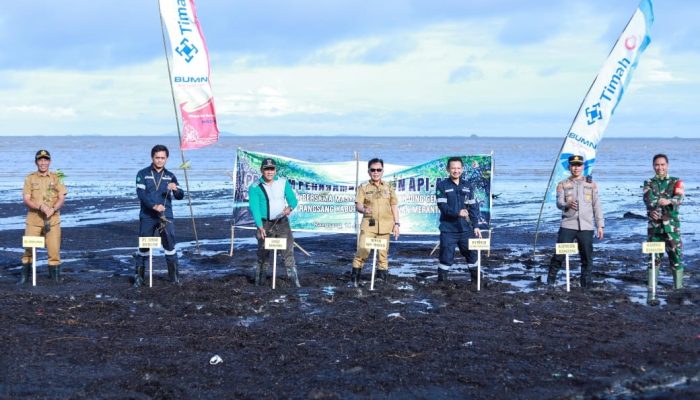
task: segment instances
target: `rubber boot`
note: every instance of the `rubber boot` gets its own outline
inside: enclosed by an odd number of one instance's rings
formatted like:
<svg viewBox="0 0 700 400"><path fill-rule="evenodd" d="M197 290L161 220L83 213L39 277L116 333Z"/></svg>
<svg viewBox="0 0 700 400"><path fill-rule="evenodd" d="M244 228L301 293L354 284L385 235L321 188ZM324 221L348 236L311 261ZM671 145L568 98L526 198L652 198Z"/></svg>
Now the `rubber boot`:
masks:
<svg viewBox="0 0 700 400"><path fill-rule="evenodd" d="M475 285L477 284L478 270L476 266L469 268L470 279L472 284ZM485 278L483 270L482 269L480 279L480 284L481 288L483 288L487 287L487 282Z"/></svg>
<svg viewBox="0 0 700 400"><path fill-rule="evenodd" d="M674 289L678 290L683 288L683 274L684 270L683 269L673 270L673 275Z"/></svg>
<svg viewBox="0 0 700 400"><path fill-rule="evenodd" d="M361 268L352 268L351 271L351 281L350 285L355 288L357 288L360 286L360 282Z"/></svg>
<svg viewBox="0 0 700 400"><path fill-rule="evenodd" d="M437 272L437 281L440 282L444 282L448 280L447 275L448 277L448 271L449 270L438 267Z"/></svg>
<svg viewBox="0 0 700 400"><path fill-rule="evenodd" d="M177 258L166 258L168 273L169 280L171 283L180 284L179 275L179 267Z"/></svg>
<svg viewBox="0 0 700 400"><path fill-rule="evenodd" d="M555 266L551 266L550 264L547 277L547 285L554 285L556 282L557 278L558 268Z"/></svg>
<svg viewBox="0 0 700 400"><path fill-rule="evenodd" d="M298 277L298 275L296 267L288 267L287 270L287 275L290 281L294 283L295 287L299 288L300 287L301 287Z"/></svg>
<svg viewBox="0 0 700 400"><path fill-rule="evenodd" d="M31 268L31 264L22 264L22 268L20 278L17 282L17 285L20 285L29 283L31 279L30 280Z"/></svg>
<svg viewBox="0 0 700 400"><path fill-rule="evenodd" d="M376 278L384 283L387 283L388 281L388 270L386 270L378 269Z"/></svg>
<svg viewBox="0 0 700 400"><path fill-rule="evenodd" d="M478 273L477 268L473 267L475 268L469 268L469 272L471 283L476 284L477 282L478 277Z"/></svg>
<svg viewBox="0 0 700 400"><path fill-rule="evenodd" d="M138 255L134 255L136 265L135 266L135 271L133 287L137 288L143 285L145 281L145 257Z"/></svg>
<svg viewBox="0 0 700 400"><path fill-rule="evenodd" d="M260 286L264 284L266 279L266 270L263 264L258 264L255 274L255 284L256 286Z"/></svg>
<svg viewBox="0 0 700 400"><path fill-rule="evenodd" d="M58 265L56 266L50 266L48 267L49 271L49 276L50 280L56 283L60 283L60 266Z"/></svg>
<svg viewBox="0 0 700 400"><path fill-rule="evenodd" d="M581 266L581 271L580 284L583 289L589 289L593 286L592 275L592 271L590 266Z"/></svg>

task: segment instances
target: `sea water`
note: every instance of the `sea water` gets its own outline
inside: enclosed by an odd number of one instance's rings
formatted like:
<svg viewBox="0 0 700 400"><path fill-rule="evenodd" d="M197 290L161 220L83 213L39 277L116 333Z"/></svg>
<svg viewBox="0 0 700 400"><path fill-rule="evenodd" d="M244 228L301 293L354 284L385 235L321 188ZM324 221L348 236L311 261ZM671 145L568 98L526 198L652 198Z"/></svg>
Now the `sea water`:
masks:
<svg viewBox="0 0 700 400"><path fill-rule="evenodd" d="M392 164L411 166L449 155L494 154L495 168L492 191L495 196L491 225L495 233L505 228L532 232L535 228L545 190L562 142L562 138L410 137L377 137L223 136L216 145L184 152L184 159L190 162L188 178L195 216L230 218L232 211L233 183L232 177L237 148L274 154L317 163L353 160L356 151L361 161L379 157ZM176 137L35 136L31 137L2 137L0 149L0 230L23 229L25 211L13 205L21 202L21 189L25 175L35 170L34 155L38 149L48 149L52 155L51 169L63 171L69 194L67 201L84 199L96 201L116 199L120 205L108 210L87 206L62 214L63 226L70 227L137 219L139 205L135 195L135 177L138 170L149 165L151 146L165 143L171 151L167 167L178 176L181 186L186 186ZM629 239L643 241L647 226L644 220L622 218L626 211L645 216L642 194L642 182L653 175L651 157L660 151L670 157L670 174L683 178L686 188L686 199L681 209L683 236L686 254L697 254L700 224L699 185L695 155L700 154L700 139L604 139L599 146L593 177L600 187L600 195L606 220L606 240L598 246L630 246ZM544 206L541 232L557 231L560 213L551 201ZM174 214L183 217L189 215L187 201L174 202ZM627 239L623 245L613 238Z"/></svg>

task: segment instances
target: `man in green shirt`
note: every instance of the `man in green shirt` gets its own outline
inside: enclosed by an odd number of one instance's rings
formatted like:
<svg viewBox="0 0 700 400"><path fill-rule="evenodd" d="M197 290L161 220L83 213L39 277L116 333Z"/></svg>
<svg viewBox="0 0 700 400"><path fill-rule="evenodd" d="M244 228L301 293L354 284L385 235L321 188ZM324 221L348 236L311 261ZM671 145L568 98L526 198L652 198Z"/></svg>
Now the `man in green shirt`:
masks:
<svg viewBox="0 0 700 400"><path fill-rule="evenodd" d="M282 253L288 277L296 287L300 287L293 251L294 241L288 218L292 211L298 204L297 198L287 179L276 176L277 168L275 160L271 158L265 158L261 164L261 177L249 187L249 208L257 229L256 235L258 240L258 262L255 277L255 285L262 285L266 277L266 262L270 252L264 248L265 238L287 238L287 247Z"/></svg>

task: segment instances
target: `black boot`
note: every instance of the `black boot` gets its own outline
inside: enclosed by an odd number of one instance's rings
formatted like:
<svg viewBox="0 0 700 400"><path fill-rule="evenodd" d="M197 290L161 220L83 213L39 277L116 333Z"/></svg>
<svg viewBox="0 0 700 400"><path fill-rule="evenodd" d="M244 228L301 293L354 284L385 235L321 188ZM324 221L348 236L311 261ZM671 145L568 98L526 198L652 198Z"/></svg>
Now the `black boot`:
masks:
<svg viewBox="0 0 700 400"><path fill-rule="evenodd" d="M472 284L476 285L477 283L479 272L477 268L475 267L470 267L469 269L470 279ZM480 282L481 287L484 288L487 286L487 282L485 280L483 271L481 271Z"/></svg>
<svg viewBox="0 0 700 400"><path fill-rule="evenodd" d="M136 262L134 279L133 288L137 288L143 285L145 280L145 257L138 255L134 256Z"/></svg>
<svg viewBox="0 0 700 400"><path fill-rule="evenodd" d="M387 283L388 281L388 270L384 270L378 269L377 272L377 279L383 282L383 283Z"/></svg>
<svg viewBox="0 0 700 400"><path fill-rule="evenodd" d="M547 284L550 285L554 285L556 282L556 277L558 272L558 268L550 265L549 268L547 278Z"/></svg>
<svg viewBox="0 0 700 400"><path fill-rule="evenodd" d="M266 279L266 269L263 264L258 264L255 274L255 284L256 286L260 286L264 284Z"/></svg>
<svg viewBox="0 0 700 400"><path fill-rule="evenodd" d="M589 289L591 288L593 283L592 280L592 272L590 267L588 266L583 266L582 264L581 271L580 284L583 289Z"/></svg>
<svg viewBox="0 0 700 400"><path fill-rule="evenodd" d="M350 285L356 288L360 286L360 282L361 268L352 268L351 271L351 281Z"/></svg>
<svg viewBox="0 0 700 400"><path fill-rule="evenodd" d="M56 283L60 283L60 266L58 265L56 266L50 266L48 267L49 271L49 276L50 280Z"/></svg>
<svg viewBox="0 0 700 400"><path fill-rule="evenodd" d="M166 259L169 280L171 283L180 284L179 275L179 269L178 260L175 258Z"/></svg>
<svg viewBox="0 0 700 400"><path fill-rule="evenodd" d="M437 272L437 281L440 282L444 282L448 280L447 275L448 277L448 271L449 270L438 267Z"/></svg>
<svg viewBox="0 0 700 400"><path fill-rule="evenodd" d="M17 282L18 285L26 284L30 282L31 264L22 264L22 267L20 279Z"/></svg>
<svg viewBox="0 0 700 400"><path fill-rule="evenodd" d="M287 270L287 274L288 278L297 288L301 287L298 277L298 275L296 267L288 267Z"/></svg>

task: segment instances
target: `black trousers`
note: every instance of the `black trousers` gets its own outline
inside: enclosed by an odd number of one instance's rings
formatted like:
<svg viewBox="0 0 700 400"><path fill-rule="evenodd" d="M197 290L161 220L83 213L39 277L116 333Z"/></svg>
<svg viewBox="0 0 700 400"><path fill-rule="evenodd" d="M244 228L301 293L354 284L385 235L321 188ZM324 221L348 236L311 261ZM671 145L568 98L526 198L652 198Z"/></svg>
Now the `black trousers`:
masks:
<svg viewBox="0 0 700 400"><path fill-rule="evenodd" d="M593 235L594 231L590 230L583 231L565 228L559 228L557 243L568 243L577 242L581 261L581 276L580 278L581 286L587 286L591 281L591 274L593 247ZM550 264L550 269L557 271L560 269L565 259L565 255L559 255L555 254L552 258Z"/></svg>
<svg viewBox="0 0 700 400"><path fill-rule="evenodd" d="M263 220L263 228L265 229L267 237L272 238L287 238L287 248L282 251L284 266L288 268L296 266L293 249L294 249L294 238L290 227L288 218L283 217L278 220ZM264 266L273 251L264 249L264 240L256 234L258 241L258 249L257 253L259 266Z"/></svg>

